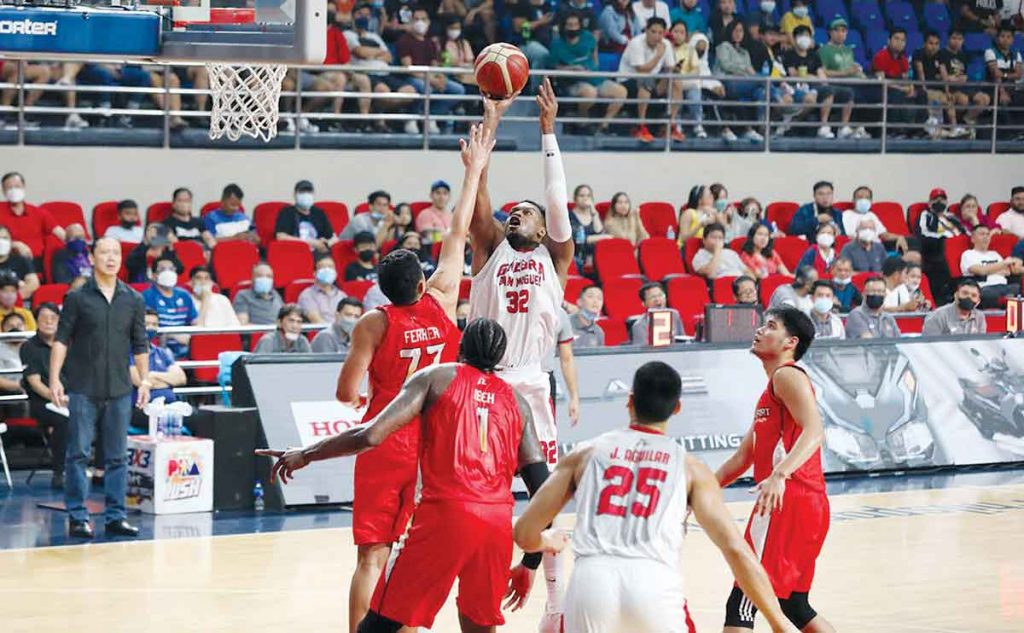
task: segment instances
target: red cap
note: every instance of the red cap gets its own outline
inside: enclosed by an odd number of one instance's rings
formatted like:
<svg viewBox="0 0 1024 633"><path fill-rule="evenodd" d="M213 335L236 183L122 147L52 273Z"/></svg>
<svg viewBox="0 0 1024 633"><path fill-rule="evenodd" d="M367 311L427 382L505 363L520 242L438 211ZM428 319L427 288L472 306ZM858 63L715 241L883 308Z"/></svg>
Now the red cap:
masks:
<svg viewBox="0 0 1024 633"><path fill-rule="evenodd" d="M948 196L945 190L941 188L935 188L931 190L929 196L929 200L935 199L939 197L948 198Z"/></svg>

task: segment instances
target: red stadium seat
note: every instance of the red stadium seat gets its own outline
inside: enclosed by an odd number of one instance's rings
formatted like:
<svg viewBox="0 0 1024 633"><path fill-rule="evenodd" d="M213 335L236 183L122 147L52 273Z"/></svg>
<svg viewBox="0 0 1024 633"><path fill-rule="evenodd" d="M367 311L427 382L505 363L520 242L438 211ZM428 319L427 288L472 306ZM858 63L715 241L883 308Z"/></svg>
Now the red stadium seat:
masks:
<svg viewBox="0 0 1024 633"><path fill-rule="evenodd" d="M349 264L358 260L358 256L354 250L354 240L341 240L334 245L331 250L331 255L335 262L339 278L343 278L345 270Z"/></svg>
<svg viewBox="0 0 1024 633"><path fill-rule="evenodd" d="M1011 256L1012 252L1014 248L1020 240L1015 235L1008 233L1000 233L991 235L990 249L997 251L1003 258Z"/></svg>
<svg viewBox="0 0 1024 633"><path fill-rule="evenodd" d="M671 227L674 232L678 224L677 214L674 206L668 202L653 201L641 203L639 207L639 216L645 228L651 237L665 237Z"/></svg>
<svg viewBox="0 0 1024 633"><path fill-rule="evenodd" d="M782 201L770 203L766 208L765 217L769 223L773 222L777 223L779 230L788 234L790 224L792 219L800 205L796 202Z"/></svg>
<svg viewBox="0 0 1024 633"><path fill-rule="evenodd" d="M118 278L122 281L127 281L128 279L127 259L130 254L138 245L137 243L121 242L120 243L122 263L118 273ZM151 259L147 257L147 266L151 265L152 261Z"/></svg>
<svg viewBox="0 0 1024 633"><path fill-rule="evenodd" d="M512 208L514 208L521 201L510 201L502 204L501 211L506 213L510 212Z"/></svg>
<svg viewBox="0 0 1024 633"><path fill-rule="evenodd" d="M95 238L99 238L103 236L107 228L118 224L117 206L120 201L114 200L99 203L93 207L92 224L92 234Z"/></svg>
<svg viewBox="0 0 1024 633"><path fill-rule="evenodd" d="M240 280L232 286L229 292L229 300L233 303L238 293L242 290L252 287L252 279L244 279Z"/></svg>
<svg viewBox="0 0 1024 633"><path fill-rule="evenodd" d="M419 212L433 205L431 201L416 201L409 203L412 216L414 224Z"/></svg>
<svg viewBox="0 0 1024 633"><path fill-rule="evenodd" d="M235 333L217 334L193 335L190 341L190 353L192 360L217 360L221 352L228 351L242 351L242 344L240 335ZM199 382L212 383L217 381L219 367L193 369L195 380ZM254 339L259 338L255 334Z"/></svg>
<svg viewBox="0 0 1024 633"><path fill-rule="evenodd" d="M564 293L564 301L568 303L575 304L583 290L594 284L589 278L571 275L568 278Z"/></svg>
<svg viewBox="0 0 1024 633"><path fill-rule="evenodd" d="M603 284L604 295L604 310L607 315L612 318L624 320L644 312L644 308L638 294L643 282L639 277L623 277L606 280Z"/></svg>
<svg viewBox="0 0 1024 633"><path fill-rule="evenodd" d="M742 248L746 240L746 236L740 236L735 238L734 238L729 242L728 247L737 253L742 253Z"/></svg>
<svg viewBox="0 0 1024 633"><path fill-rule="evenodd" d="M51 201L40 204L40 208L48 212L56 224L62 227L66 228L72 224L78 224L82 226L86 233L87 240L91 238L88 224L85 219L83 209L78 203L69 201Z"/></svg>
<svg viewBox="0 0 1024 633"><path fill-rule="evenodd" d="M734 305L736 301L732 288L732 284L737 277L719 277L714 280L712 289L713 299L716 304L727 305Z"/></svg>
<svg viewBox="0 0 1024 633"><path fill-rule="evenodd" d="M985 314L986 322L986 329L988 334L997 333L1006 333L1006 318L1005 314Z"/></svg>
<svg viewBox="0 0 1024 633"><path fill-rule="evenodd" d="M841 211L851 210L855 208L855 203L852 201L838 201L833 203L833 207Z"/></svg>
<svg viewBox="0 0 1024 633"><path fill-rule="evenodd" d="M842 250L851 240L850 236L840 235L836 237L834 248L837 254L842 252Z"/></svg>
<svg viewBox="0 0 1024 633"><path fill-rule="evenodd" d="M685 268L691 273L695 273L692 266L692 262L696 254L703 247L702 238L692 237L685 241L683 256Z"/></svg>
<svg viewBox="0 0 1024 633"><path fill-rule="evenodd" d="M347 295L362 301L369 289L373 286L374 282L363 280L357 280L355 281L345 281L340 283L339 285L342 291Z"/></svg>
<svg viewBox="0 0 1024 633"><path fill-rule="evenodd" d="M595 208L603 221L610 209L611 201L603 201L595 203Z"/></svg>
<svg viewBox="0 0 1024 633"><path fill-rule="evenodd" d="M807 240L793 236L784 236L774 239L774 249L782 259L788 269L794 273L801 258L810 246Z"/></svg>
<svg viewBox="0 0 1024 633"><path fill-rule="evenodd" d="M206 265L207 261L205 252L202 246L199 242L190 240L180 240L173 245L173 249L176 255L183 266L183 270L179 277L178 284L188 283L192 269L198 266Z"/></svg>
<svg viewBox="0 0 1024 633"><path fill-rule="evenodd" d="M43 273L44 277L43 281L51 281L54 279L53 275L52 264L53 256L56 252L65 246L64 242L51 234L44 237L43 268Z"/></svg>
<svg viewBox="0 0 1024 633"><path fill-rule="evenodd" d="M32 296L32 305L35 307L47 302L53 302L59 306L63 305L63 299L69 288L69 284L46 284L40 286Z"/></svg>
<svg viewBox="0 0 1024 633"><path fill-rule="evenodd" d="M314 284L314 279L298 279L291 281L285 288L284 297L285 303L296 303L301 292Z"/></svg>
<svg viewBox="0 0 1024 633"><path fill-rule="evenodd" d="M869 278L879 275L880 274L868 271L864 272L855 273L852 278L852 283L859 293L863 293L865 284Z"/></svg>
<svg viewBox="0 0 1024 633"><path fill-rule="evenodd" d="M305 279L314 277L314 262L309 246L303 242L293 241L275 241L270 243L267 249L267 261L274 271L274 282L276 288L283 288L296 279Z"/></svg>
<svg viewBox="0 0 1024 633"><path fill-rule="evenodd" d="M770 275L760 280L759 287L760 297L762 305L768 306L772 295L779 286L792 282L794 278L786 275Z"/></svg>
<svg viewBox="0 0 1024 633"><path fill-rule="evenodd" d="M919 334L923 331L924 316L920 315L908 315L896 314L895 316L899 330L903 335L912 334Z"/></svg>
<svg viewBox="0 0 1024 633"><path fill-rule="evenodd" d="M1002 202L994 202L988 205L987 210L987 215L994 223L999 216L1010 208L1011 204L1007 200Z"/></svg>
<svg viewBox="0 0 1024 633"><path fill-rule="evenodd" d="M472 284L472 278L463 277L460 281L459 296L459 300L464 300L468 301L470 295Z"/></svg>
<svg viewBox="0 0 1024 633"><path fill-rule="evenodd" d="M909 235L910 231L907 222L902 205L898 202L886 201L872 203L872 210L884 225L888 232L904 236Z"/></svg>
<svg viewBox="0 0 1024 633"><path fill-rule="evenodd" d="M671 275L678 274L685 274L686 271L680 251L675 240L659 237L652 237L640 242L639 247L639 260L644 273L647 278L653 280L661 280Z"/></svg>
<svg viewBox="0 0 1024 633"><path fill-rule="evenodd" d="M710 301L707 286L704 278L692 275L671 278L667 284L669 305L678 311L683 322L686 334L693 335L695 331L695 325L698 320L703 318L704 308Z"/></svg>
<svg viewBox="0 0 1024 633"><path fill-rule="evenodd" d="M917 233L921 216L928 207L928 202L918 202L910 204L907 208L907 221L908 227L911 233ZM958 216L959 204L950 205L951 211ZM952 210L955 205L956 209Z"/></svg>
<svg viewBox="0 0 1024 633"><path fill-rule="evenodd" d="M930 281L926 275L922 274L921 281L921 285L920 289L925 298L929 301L934 308L936 304L930 285Z"/></svg>
<svg viewBox="0 0 1024 633"><path fill-rule="evenodd" d="M605 332L605 346L609 347L620 345L629 341L629 336L624 321L620 319L606 318L600 318L595 322Z"/></svg>
<svg viewBox="0 0 1024 633"><path fill-rule="evenodd" d="M630 275L641 275L640 269L634 251L634 247L630 241L622 238L609 238L595 242L594 257L594 262L599 278L605 280Z"/></svg>
<svg viewBox="0 0 1024 633"><path fill-rule="evenodd" d="M336 234L340 234L347 225L349 220L349 213L347 205L343 202L327 201L321 201L314 204L323 210L327 216L332 228Z"/></svg>
<svg viewBox="0 0 1024 633"><path fill-rule="evenodd" d="M960 268L960 262L962 253L972 248L970 237L965 235L961 235L945 239L944 244L945 255L951 278L959 278L965 274Z"/></svg>
<svg viewBox="0 0 1024 633"><path fill-rule="evenodd" d="M220 241L213 250L211 261L217 283L223 288L233 288L239 281L251 279L253 266L260 261L259 251L256 246L247 241Z"/></svg>
<svg viewBox="0 0 1024 633"><path fill-rule="evenodd" d="M172 215L173 209L173 202L157 202L152 204L147 208L145 221L146 225L154 223L162 223Z"/></svg>
<svg viewBox="0 0 1024 633"><path fill-rule="evenodd" d="M276 240L275 228L278 215L281 209L289 205L291 203L280 201L258 203L254 209L253 221L255 225L257 233L263 246L267 247L272 241Z"/></svg>
<svg viewBox="0 0 1024 633"><path fill-rule="evenodd" d="M220 208L221 204L220 200L205 203L201 208L200 216L203 217L209 213ZM244 206L240 208L242 212L246 212Z"/></svg>
<svg viewBox="0 0 1024 633"><path fill-rule="evenodd" d="M370 208L368 201L363 201L355 206L354 210L354 214L359 214L369 212ZM392 211L395 209L395 204L388 205Z"/></svg>
<svg viewBox="0 0 1024 633"><path fill-rule="evenodd" d="M397 247L399 241L395 240L388 240L381 245L380 252L380 256L382 257L388 254Z"/></svg>

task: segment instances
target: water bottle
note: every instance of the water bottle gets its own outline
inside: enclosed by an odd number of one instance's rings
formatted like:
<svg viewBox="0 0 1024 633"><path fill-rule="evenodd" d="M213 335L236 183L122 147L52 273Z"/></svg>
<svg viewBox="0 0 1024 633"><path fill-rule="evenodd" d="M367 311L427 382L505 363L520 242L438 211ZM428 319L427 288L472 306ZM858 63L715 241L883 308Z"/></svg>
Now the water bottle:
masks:
<svg viewBox="0 0 1024 633"><path fill-rule="evenodd" d="M584 227L581 225L577 225L575 232L575 239L576 244L582 247L586 241L586 233Z"/></svg>
<svg viewBox="0 0 1024 633"><path fill-rule="evenodd" d="M766 59L762 65L760 74L763 76L769 76L770 74L770 67L769 63Z"/></svg>
<svg viewBox="0 0 1024 633"><path fill-rule="evenodd" d="M254 507L255 512L259 513L263 512L265 508L264 491L261 482L257 480L253 489Z"/></svg>
<svg viewBox="0 0 1024 633"><path fill-rule="evenodd" d="M672 240L676 240L676 236L675 227L671 225L670 225L667 230L666 235L667 238Z"/></svg>

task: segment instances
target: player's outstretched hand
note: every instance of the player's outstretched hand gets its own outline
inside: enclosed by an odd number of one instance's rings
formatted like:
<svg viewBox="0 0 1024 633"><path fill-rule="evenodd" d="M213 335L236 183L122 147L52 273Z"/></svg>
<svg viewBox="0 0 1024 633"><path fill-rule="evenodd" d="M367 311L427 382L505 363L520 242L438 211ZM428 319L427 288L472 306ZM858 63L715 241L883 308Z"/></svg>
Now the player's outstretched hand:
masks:
<svg viewBox="0 0 1024 633"><path fill-rule="evenodd" d="M521 92L517 92L509 97L498 100L483 96L484 124L493 123L492 129L496 128L498 122L519 96Z"/></svg>
<svg viewBox="0 0 1024 633"><path fill-rule="evenodd" d="M283 484L287 484L294 476L294 472L305 467L308 463L301 449L290 449L285 451L270 449L256 449L255 454L261 456L267 456L277 459L271 471L271 482L276 483L278 477Z"/></svg>
<svg viewBox="0 0 1024 633"><path fill-rule="evenodd" d="M570 532L556 528L550 528L541 532L542 546L542 552L553 554L558 554L564 550L569 543L571 536Z"/></svg>
<svg viewBox="0 0 1024 633"><path fill-rule="evenodd" d="M554 133L555 121L558 109L558 103L549 78L545 78L544 82L540 87L536 99L537 103L540 109L540 120L541 128L543 133Z"/></svg>
<svg viewBox="0 0 1024 633"><path fill-rule="evenodd" d="M782 508L786 482L785 477L774 472L770 477L764 480L753 489L752 493L759 494L754 509L757 514L762 515L769 514Z"/></svg>
<svg viewBox="0 0 1024 633"><path fill-rule="evenodd" d="M482 169L486 166L496 142L493 134L482 125L472 125L470 131L470 140L460 139L459 141L463 164L467 167L476 167Z"/></svg>
<svg viewBox="0 0 1024 633"><path fill-rule="evenodd" d="M509 585L504 597L507 598L503 608L507 610L517 611L525 605L532 587L535 575L535 570L531 570L520 564L510 570L509 579Z"/></svg>

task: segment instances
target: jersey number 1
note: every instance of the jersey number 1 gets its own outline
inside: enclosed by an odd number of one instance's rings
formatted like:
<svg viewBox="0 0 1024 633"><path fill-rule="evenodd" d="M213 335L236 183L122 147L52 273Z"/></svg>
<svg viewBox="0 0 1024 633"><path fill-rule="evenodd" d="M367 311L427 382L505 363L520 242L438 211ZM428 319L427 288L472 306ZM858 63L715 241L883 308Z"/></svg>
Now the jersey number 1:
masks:
<svg viewBox="0 0 1024 633"><path fill-rule="evenodd" d="M445 344L439 344L426 346L425 352L432 357L429 362L421 365L421 360L424 349L417 347L401 349L399 352L399 357L410 360L407 372L406 380L408 380L413 374L427 366L439 364Z"/></svg>
<svg viewBox="0 0 1024 633"><path fill-rule="evenodd" d="M609 483L601 491L596 515L608 515L626 517L627 508L625 499L633 488L635 478L636 492L647 497L646 503L637 500L628 508L632 515L641 518L646 518L655 512L660 498L659 483L667 480L667 471L654 468L639 468L635 476L632 470L622 466L609 466L604 473L603 480Z"/></svg>
<svg viewBox="0 0 1024 633"><path fill-rule="evenodd" d="M530 292L528 288L516 291L510 291L506 293L506 298L509 304L505 307L510 314L524 313L528 313L529 309L529 304Z"/></svg>

